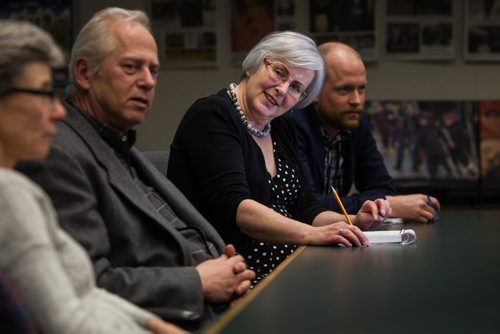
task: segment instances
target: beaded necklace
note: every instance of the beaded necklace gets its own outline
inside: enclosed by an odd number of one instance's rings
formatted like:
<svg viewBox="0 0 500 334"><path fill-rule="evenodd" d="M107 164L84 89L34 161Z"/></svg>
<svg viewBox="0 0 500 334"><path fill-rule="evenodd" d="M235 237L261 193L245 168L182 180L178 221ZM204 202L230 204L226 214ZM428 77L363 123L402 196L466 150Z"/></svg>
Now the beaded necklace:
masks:
<svg viewBox="0 0 500 334"><path fill-rule="evenodd" d="M255 136L259 138L265 137L269 135L271 130L271 124L267 123L262 131L257 129L250 124L247 119L237 99L236 88L237 85L235 83L231 83L229 86L230 97L232 101L234 106L239 113L242 121L245 127L250 134Z"/></svg>

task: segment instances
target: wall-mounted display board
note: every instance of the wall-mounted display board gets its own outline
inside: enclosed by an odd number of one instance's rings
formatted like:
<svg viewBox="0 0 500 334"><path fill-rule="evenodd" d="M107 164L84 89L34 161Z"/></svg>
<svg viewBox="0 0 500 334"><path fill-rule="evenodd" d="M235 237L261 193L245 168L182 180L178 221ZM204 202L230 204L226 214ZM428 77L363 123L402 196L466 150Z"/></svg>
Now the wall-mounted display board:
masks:
<svg viewBox="0 0 500 334"><path fill-rule="evenodd" d="M376 60L377 54L377 47L375 29L375 0L309 0L310 25L309 29L315 38L318 44L329 41L340 41L352 46L360 53L364 61L372 61Z"/></svg>
<svg viewBox="0 0 500 334"><path fill-rule="evenodd" d="M385 17L385 58L390 59L429 60L452 60L455 56L455 39L453 35L454 11L454 0L386 0Z"/></svg>
<svg viewBox="0 0 500 334"><path fill-rule="evenodd" d="M175 0L152 0L150 4L150 9L153 32L158 43L160 63L165 67L210 67L217 66L217 44L218 42L216 30L216 1L196 0L185 1Z"/></svg>
<svg viewBox="0 0 500 334"><path fill-rule="evenodd" d="M500 0L466 0L464 11L465 16L464 21L464 59L470 61L500 61Z"/></svg>
<svg viewBox="0 0 500 334"><path fill-rule="evenodd" d="M297 5L296 0L235 0L231 2L231 39L232 61L235 66L240 66L248 51L266 35L276 30L297 30Z"/></svg>
<svg viewBox="0 0 500 334"><path fill-rule="evenodd" d="M390 174L395 179L398 189L402 192L420 192L440 195L452 203L468 201L479 203L488 201L498 204L498 196L500 192L500 100L454 101L377 100L367 102L366 112L369 116L375 140Z"/></svg>
<svg viewBox="0 0 500 334"><path fill-rule="evenodd" d="M476 119L478 106L478 102L452 101L411 101L370 101L367 107L377 144L384 157L386 165L391 175L397 179L432 180L477 180L479 175L479 164L477 150L477 124Z"/></svg>

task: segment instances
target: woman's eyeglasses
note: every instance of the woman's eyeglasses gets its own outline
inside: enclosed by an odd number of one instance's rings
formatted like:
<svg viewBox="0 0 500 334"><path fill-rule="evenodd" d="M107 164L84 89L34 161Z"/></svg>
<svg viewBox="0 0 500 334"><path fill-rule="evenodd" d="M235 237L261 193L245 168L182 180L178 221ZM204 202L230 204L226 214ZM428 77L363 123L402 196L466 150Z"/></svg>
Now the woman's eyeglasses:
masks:
<svg viewBox="0 0 500 334"><path fill-rule="evenodd" d="M289 76L290 76L288 71L285 66L279 65L281 64L272 63L266 59L264 59L265 65L270 69L270 73L273 80L278 82L281 84L288 82L290 80ZM292 81L289 86L288 93L290 95L297 100L301 101L307 97L307 93L303 85L296 81Z"/></svg>
<svg viewBox="0 0 500 334"><path fill-rule="evenodd" d="M28 88L14 87L10 87L5 91L4 96L9 94L16 93L20 93L31 94L40 96L44 96L49 98L52 105L55 101L55 100L59 98L58 92L56 90L52 89L36 89Z"/></svg>

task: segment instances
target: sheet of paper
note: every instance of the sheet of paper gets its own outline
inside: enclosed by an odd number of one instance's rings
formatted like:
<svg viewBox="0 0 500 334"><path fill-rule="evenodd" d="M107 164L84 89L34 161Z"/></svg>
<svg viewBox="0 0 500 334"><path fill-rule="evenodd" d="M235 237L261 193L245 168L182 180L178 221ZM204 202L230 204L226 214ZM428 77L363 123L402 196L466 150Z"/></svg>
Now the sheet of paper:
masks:
<svg viewBox="0 0 500 334"><path fill-rule="evenodd" d="M389 218L385 218L383 223L386 224L401 224L405 221L401 218L387 217Z"/></svg>

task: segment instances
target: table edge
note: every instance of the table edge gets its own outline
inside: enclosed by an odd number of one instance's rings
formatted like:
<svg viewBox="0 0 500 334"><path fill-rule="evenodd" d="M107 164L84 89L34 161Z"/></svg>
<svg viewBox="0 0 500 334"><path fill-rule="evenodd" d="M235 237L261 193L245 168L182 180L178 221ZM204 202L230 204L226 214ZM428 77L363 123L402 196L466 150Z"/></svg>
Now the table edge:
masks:
<svg viewBox="0 0 500 334"><path fill-rule="evenodd" d="M238 302L227 311L217 320L204 332L208 334L213 334L218 333L242 310L268 285L278 276L280 272L284 270L288 265L294 259L303 252L306 246L300 246L294 253L289 256L270 274L249 293L245 294Z"/></svg>

